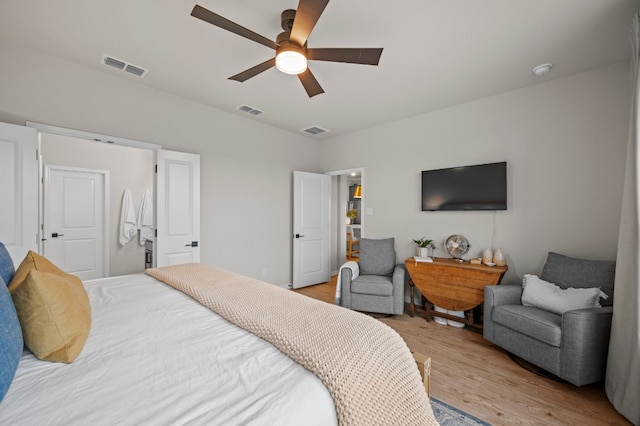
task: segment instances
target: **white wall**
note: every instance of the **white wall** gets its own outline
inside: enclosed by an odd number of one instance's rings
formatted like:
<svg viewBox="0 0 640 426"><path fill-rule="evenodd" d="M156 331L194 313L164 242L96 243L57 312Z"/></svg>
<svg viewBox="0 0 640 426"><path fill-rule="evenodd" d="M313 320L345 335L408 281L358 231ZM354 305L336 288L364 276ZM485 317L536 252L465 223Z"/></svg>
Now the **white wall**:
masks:
<svg viewBox="0 0 640 426"><path fill-rule="evenodd" d="M0 120L20 124L27 120L69 128L160 144L167 149L201 154L201 261L281 285L291 283L291 255L292 239L291 218L292 170L320 172L320 149L318 143L308 138L261 124L258 120L247 119L137 84L134 77L118 77L20 47L5 41L0 41ZM262 276L262 268L267 268L267 277Z"/></svg>
<svg viewBox="0 0 640 426"><path fill-rule="evenodd" d="M395 237L399 261L415 254L414 238L427 237L439 242L440 250L437 254L446 256L441 243L451 234L462 234L468 238L472 247L467 257L479 257L483 249L493 244L505 251L509 268L504 282L520 280L525 273L540 273L547 251L600 259L615 259L618 232L629 109L628 65L623 63L533 86L334 138L323 142L322 149L325 170L336 170L363 166L366 172L365 194L368 208L373 208L375 214L366 217L367 238ZM488 212L420 212L420 174L422 170L507 160L508 164L508 210L496 213Z"/></svg>
<svg viewBox="0 0 640 426"><path fill-rule="evenodd" d="M110 263L109 267L110 275L114 276L144 272L144 246L139 245L137 236L125 246L121 246L118 241L119 229L119 221L122 205L122 198L125 188L130 188L136 215L140 205L144 191L148 189L152 199L154 195L154 151L89 141L72 137L52 134L42 134L41 139L42 156L44 165L53 165L106 170L110 172L109 193L109 249Z"/></svg>
<svg viewBox="0 0 640 426"><path fill-rule="evenodd" d="M136 84L130 77L117 77L0 41L0 120L21 124L27 120L161 144L164 148L199 153L202 160L202 261L261 279L262 268L268 269L267 281L282 285L291 281L291 171L326 171L365 167L367 207L373 208L375 215L366 217L367 237L396 236L399 260L415 254L411 239L426 236L441 241L453 233L465 234L473 246L470 255L477 256L492 241L505 250L510 270L506 279L517 280L525 273L539 272L548 249L578 256L611 259L615 257L628 119L628 65L620 64L561 79L319 142ZM485 212L419 212L420 170L504 160L509 162L509 210L495 214Z"/></svg>

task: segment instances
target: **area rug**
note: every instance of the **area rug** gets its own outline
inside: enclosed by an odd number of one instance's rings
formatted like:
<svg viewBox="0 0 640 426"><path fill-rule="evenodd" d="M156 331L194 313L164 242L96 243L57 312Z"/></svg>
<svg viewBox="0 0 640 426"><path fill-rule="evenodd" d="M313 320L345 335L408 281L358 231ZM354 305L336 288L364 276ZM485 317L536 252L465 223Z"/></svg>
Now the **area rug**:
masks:
<svg viewBox="0 0 640 426"><path fill-rule="evenodd" d="M447 404L432 397L430 400L435 417L441 426L491 426L490 424Z"/></svg>

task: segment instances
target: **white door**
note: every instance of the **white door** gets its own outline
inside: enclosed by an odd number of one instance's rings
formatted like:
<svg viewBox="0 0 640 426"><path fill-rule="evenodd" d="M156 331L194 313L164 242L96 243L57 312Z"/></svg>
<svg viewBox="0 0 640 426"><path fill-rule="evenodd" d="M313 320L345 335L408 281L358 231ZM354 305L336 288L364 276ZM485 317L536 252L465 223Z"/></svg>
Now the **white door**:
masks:
<svg viewBox="0 0 640 426"><path fill-rule="evenodd" d="M43 230L42 241L43 255L66 272L77 276L83 280L95 279L109 276L108 225L108 195L109 171L84 169L68 167L45 165L44 171Z"/></svg>
<svg viewBox="0 0 640 426"><path fill-rule="evenodd" d="M327 175L294 171L293 218L293 289L316 284L330 281L330 256L331 252L330 241L330 231L331 177Z"/></svg>
<svg viewBox="0 0 640 426"><path fill-rule="evenodd" d="M0 123L0 201L0 240L7 248L17 268L29 250L37 251L38 227L38 178L37 137L36 130L28 127Z"/></svg>
<svg viewBox="0 0 640 426"><path fill-rule="evenodd" d="M200 155L162 150L157 150L156 200L157 204L156 213L156 229L157 233L153 263L156 267L187 263L198 263L200 259Z"/></svg>

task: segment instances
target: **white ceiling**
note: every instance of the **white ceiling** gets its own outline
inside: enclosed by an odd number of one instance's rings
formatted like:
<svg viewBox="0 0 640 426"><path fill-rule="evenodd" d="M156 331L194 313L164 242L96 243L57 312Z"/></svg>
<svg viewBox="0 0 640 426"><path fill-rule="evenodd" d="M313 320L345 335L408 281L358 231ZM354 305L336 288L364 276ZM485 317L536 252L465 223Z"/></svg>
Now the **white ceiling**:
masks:
<svg viewBox="0 0 640 426"><path fill-rule="evenodd" d="M310 99L295 76L285 75L273 68L243 83L227 80L233 75L273 57L273 50L192 17L190 13L196 3L273 40L280 31L280 14L284 9L297 8L297 0L0 0L0 37L58 57L261 122L300 134L300 129L315 125L331 130L327 134L314 137L320 139L435 110L549 80L627 60L629 56L628 33L632 16L639 8L640 0L339 0L330 1L308 41L309 47L384 47L379 66L371 66L311 61L310 68L326 92ZM143 79L107 67L99 62L105 53L149 70ZM542 77L535 77L531 68L546 61L555 64L550 73ZM241 105L248 105L266 112L256 118L236 110Z"/></svg>

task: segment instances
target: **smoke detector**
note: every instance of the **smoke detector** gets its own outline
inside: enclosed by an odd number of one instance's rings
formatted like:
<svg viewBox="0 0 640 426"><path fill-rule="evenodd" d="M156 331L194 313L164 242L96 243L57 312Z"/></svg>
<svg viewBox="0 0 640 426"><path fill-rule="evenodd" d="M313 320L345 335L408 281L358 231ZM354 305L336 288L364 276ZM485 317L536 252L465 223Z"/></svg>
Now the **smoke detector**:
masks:
<svg viewBox="0 0 640 426"><path fill-rule="evenodd" d="M548 73L551 69L553 65L549 63L545 63L537 66L533 68L533 73L538 76L541 76Z"/></svg>

